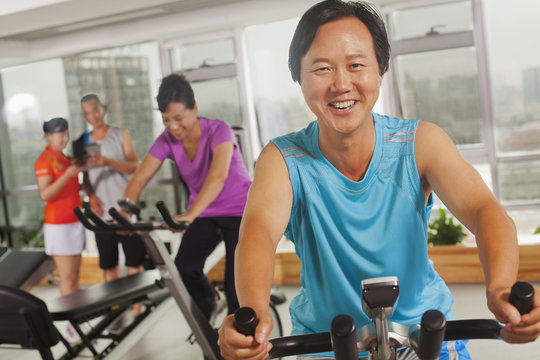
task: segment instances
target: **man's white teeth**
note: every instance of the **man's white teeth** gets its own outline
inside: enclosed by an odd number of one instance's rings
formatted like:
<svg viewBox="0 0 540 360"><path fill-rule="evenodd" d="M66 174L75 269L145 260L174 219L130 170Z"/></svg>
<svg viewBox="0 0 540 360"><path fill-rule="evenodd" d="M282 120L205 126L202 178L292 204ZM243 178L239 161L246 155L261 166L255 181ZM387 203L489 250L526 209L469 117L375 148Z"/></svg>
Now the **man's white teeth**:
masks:
<svg viewBox="0 0 540 360"><path fill-rule="evenodd" d="M352 99L351 101L341 102L336 102L332 103L332 106L337 109L345 109L351 107L355 103Z"/></svg>

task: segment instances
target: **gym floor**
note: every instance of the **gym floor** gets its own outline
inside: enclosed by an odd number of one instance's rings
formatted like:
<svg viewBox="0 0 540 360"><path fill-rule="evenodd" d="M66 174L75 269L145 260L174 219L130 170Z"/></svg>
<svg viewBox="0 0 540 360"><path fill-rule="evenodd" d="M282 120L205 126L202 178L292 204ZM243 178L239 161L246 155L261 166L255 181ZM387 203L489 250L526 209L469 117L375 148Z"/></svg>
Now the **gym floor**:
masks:
<svg viewBox="0 0 540 360"><path fill-rule="evenodd" d="M168 299L113 351L107 358L112 360L116 359L137 360L202 360L202 353L196 345L189 344L186 340L191 333L173 299ZM513 345L494 340L479 340L470 342L468 346L472 359L479 360L505 360L509 359L530 360L540 359L540 340L526 345ZM455 298L454 311L457 319L474 318L494 318L485 306L484 286L477 284L454 284L450 286ZM37 360L41 358L37 351L0 349L0 359L21 360ZM32 292L45 300L58 296L58 288L51 286L39 286L34 288ZM285 333L289 334L291 327L288 312L288 306L284 304L279 307L281 317L284 324ZM294 286L281 286L289 302L299 289ZM53 350L55 357L60 357L65 351L62 344L58 344ZM92 359L90 352L85 352L76 359ZM59 327L60 331L65 331L65 325L60 323Z"/></svg>

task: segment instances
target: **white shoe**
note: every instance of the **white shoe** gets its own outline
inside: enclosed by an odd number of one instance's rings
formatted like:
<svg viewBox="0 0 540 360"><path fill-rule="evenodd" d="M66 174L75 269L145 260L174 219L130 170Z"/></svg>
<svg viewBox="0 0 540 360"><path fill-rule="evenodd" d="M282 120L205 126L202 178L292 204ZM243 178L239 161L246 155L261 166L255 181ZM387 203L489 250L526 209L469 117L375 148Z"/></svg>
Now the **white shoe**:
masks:
<svg viewBox="0 0 540 360"><path fill-rule="evenodd" d="M81 340L79 335L71 323L68 323L66 329L65 339L72 345L76 344ZM91 326L86 323L82 323L78 325L81 330L82 330L85 335L89 333L92 329Z"/></svg>
<svg viewBox="0 0 540 360"><path fill-rule="evenodd" d="M74 345L78 343L80 341L80 337L76 331L71 323L68 323L66 328L66 332L64 336L66 340L70 345Z"/></svg>

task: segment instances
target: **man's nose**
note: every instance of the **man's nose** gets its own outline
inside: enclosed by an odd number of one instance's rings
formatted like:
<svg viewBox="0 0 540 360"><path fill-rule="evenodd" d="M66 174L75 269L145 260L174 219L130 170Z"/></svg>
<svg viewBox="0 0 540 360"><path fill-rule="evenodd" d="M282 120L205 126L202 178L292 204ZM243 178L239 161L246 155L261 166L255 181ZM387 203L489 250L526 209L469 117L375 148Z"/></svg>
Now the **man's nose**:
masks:
<svg viewBox="0 0 540 360"><path fill-rule="evenodd" d="M347 92L351 89L352 85L352 83L351 74L345 69L341 68L337 68L334 72L333 80L332 89L333 90L337 92Z"/></svg>

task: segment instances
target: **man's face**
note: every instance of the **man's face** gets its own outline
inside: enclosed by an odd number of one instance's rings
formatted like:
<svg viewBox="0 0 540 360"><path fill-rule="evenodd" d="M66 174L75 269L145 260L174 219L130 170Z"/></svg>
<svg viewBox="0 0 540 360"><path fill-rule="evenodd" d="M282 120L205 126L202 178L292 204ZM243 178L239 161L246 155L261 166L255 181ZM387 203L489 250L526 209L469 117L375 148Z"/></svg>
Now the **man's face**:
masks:
<svg viewBox="0 0 540 360"><path fill-rule="evenodd" d="M371 118L371 111L378 98L381 80L372 37L368 29L361 21L354 17L348 17L324 24L319 28L309 50L301 59L301 67L300 84L306 103L317 117L321 129L326 128L339 133L348 134L353 132Z"/></svg>

